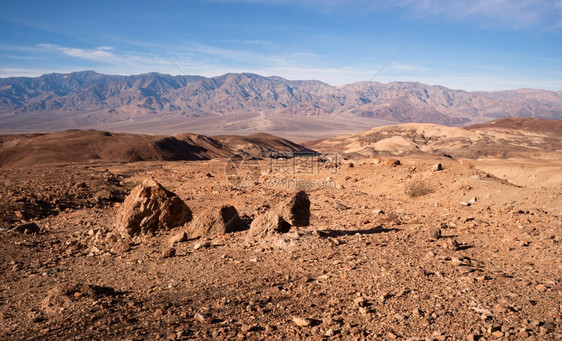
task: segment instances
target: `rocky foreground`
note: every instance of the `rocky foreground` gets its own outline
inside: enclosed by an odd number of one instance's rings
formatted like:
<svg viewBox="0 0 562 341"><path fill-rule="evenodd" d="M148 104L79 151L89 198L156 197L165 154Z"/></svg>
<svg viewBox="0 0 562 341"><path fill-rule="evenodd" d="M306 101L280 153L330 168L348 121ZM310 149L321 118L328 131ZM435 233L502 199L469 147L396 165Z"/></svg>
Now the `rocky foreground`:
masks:
<svg viewBox="0 0 562 341"><path fill-rule="evenodd" d="M368 340L375 339L444 340L558 340L562 338L562 195L559 184L513 183L477 169L471 163L436 157L403 158L396 160L387 159L334 163L303 160L311 169L295 167L293 160L261 161L261 171L249 186L238 190L225 177L225 161L109 163L103 162L0 170L0 258L0 339L62 340L75 339L109 340L266 339Z"/></svg>

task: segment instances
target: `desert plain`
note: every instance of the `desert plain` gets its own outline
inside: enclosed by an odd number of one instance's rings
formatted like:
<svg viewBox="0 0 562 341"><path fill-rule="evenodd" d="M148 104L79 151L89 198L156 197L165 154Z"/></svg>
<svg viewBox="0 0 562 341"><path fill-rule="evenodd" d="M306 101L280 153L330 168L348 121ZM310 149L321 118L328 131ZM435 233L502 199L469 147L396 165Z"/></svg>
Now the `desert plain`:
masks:
<svg viewBox="0 0 562 341"><path fill-rule="evenodd" d="M0 338L36 340L395 340L560 340L562 336L562 143L559 120L508 119L466 128L418 124L383 127L326 140L295 143L263 134L252 138L184 135L173 138L123 136L99 131L3 136L0 148L0 254ZM163 210L172 196L182 211L138 220L126 216L138 200L154 211ZM165 199L151 201L154 185ZM92 139L81 145L83 136Z"/></svg>

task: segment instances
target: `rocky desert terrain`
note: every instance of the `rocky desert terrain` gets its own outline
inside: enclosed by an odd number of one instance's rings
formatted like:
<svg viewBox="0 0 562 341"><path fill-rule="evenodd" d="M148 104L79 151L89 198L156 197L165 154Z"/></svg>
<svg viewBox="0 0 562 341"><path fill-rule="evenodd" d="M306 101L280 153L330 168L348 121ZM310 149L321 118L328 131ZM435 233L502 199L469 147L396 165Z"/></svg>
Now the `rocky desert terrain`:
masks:
<svg viewBox="0 0 562 341"><path fill-rule="evenodd" d="M298 145L265 134L251 137L186 135L166 137L79 132L26 136L2 136L0 148L0 257L0 338L6 340L278 340L562 340L562 151L558 120L507 119L465 129L423 124L383 127L352 135ZM144 153L129 153L131 144ZM95 153L83 146L95 146ZM82 153L71 152L78 145Z"/></svg>

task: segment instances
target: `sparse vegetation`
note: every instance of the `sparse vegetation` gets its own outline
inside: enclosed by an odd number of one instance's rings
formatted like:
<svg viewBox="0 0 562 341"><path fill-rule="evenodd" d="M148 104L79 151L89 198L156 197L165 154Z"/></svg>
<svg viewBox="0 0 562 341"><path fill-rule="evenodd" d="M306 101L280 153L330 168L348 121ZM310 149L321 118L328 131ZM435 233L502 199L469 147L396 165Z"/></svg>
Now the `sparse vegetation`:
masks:
<svg viewBox="0 0 562 341"><path fill-rule="evenodd" d="M418 181L416 182L410 183L410 184L406 186L405 193L412 198L426 195L434 192L434 189L428 184L422 181Z"/></svg>

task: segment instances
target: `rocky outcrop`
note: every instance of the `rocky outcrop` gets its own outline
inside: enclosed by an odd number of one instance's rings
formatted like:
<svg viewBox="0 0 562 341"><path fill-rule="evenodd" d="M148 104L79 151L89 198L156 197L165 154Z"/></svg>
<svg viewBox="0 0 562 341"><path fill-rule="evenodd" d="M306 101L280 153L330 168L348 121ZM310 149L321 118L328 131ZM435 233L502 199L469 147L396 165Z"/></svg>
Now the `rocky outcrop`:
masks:
<svg viewBox="0 0 562 341"><path fill-rule="evenodd" d="M154 234L161 230L168 230L191 221L192 217L192 213L189 207L174 193L166 189L156 181L149 179L133 189L120 208L117 214L115 222L115 230L124 237L150 233Z"/></svg>
<svg viewBox="0 0 562 341"><path fill-rule="evenodd" d="M198 215L188 227L187 234L189 238L202 237L212 237L221 234L239 231L247 229L247 225L241 220L235 207L227 205L224 205L218 208L212 208L205 211Z"/></svg>
<svg viewBox="0 0 562 341"><path fill-rule="evenodd" d="M263 214L257 217L251 224L249 234L249 238L253 239L266 237L289 232L292 226L300 227L309 225L310 215L310 201L308 195L303 190L295 194L290 198Z"/></svg>

